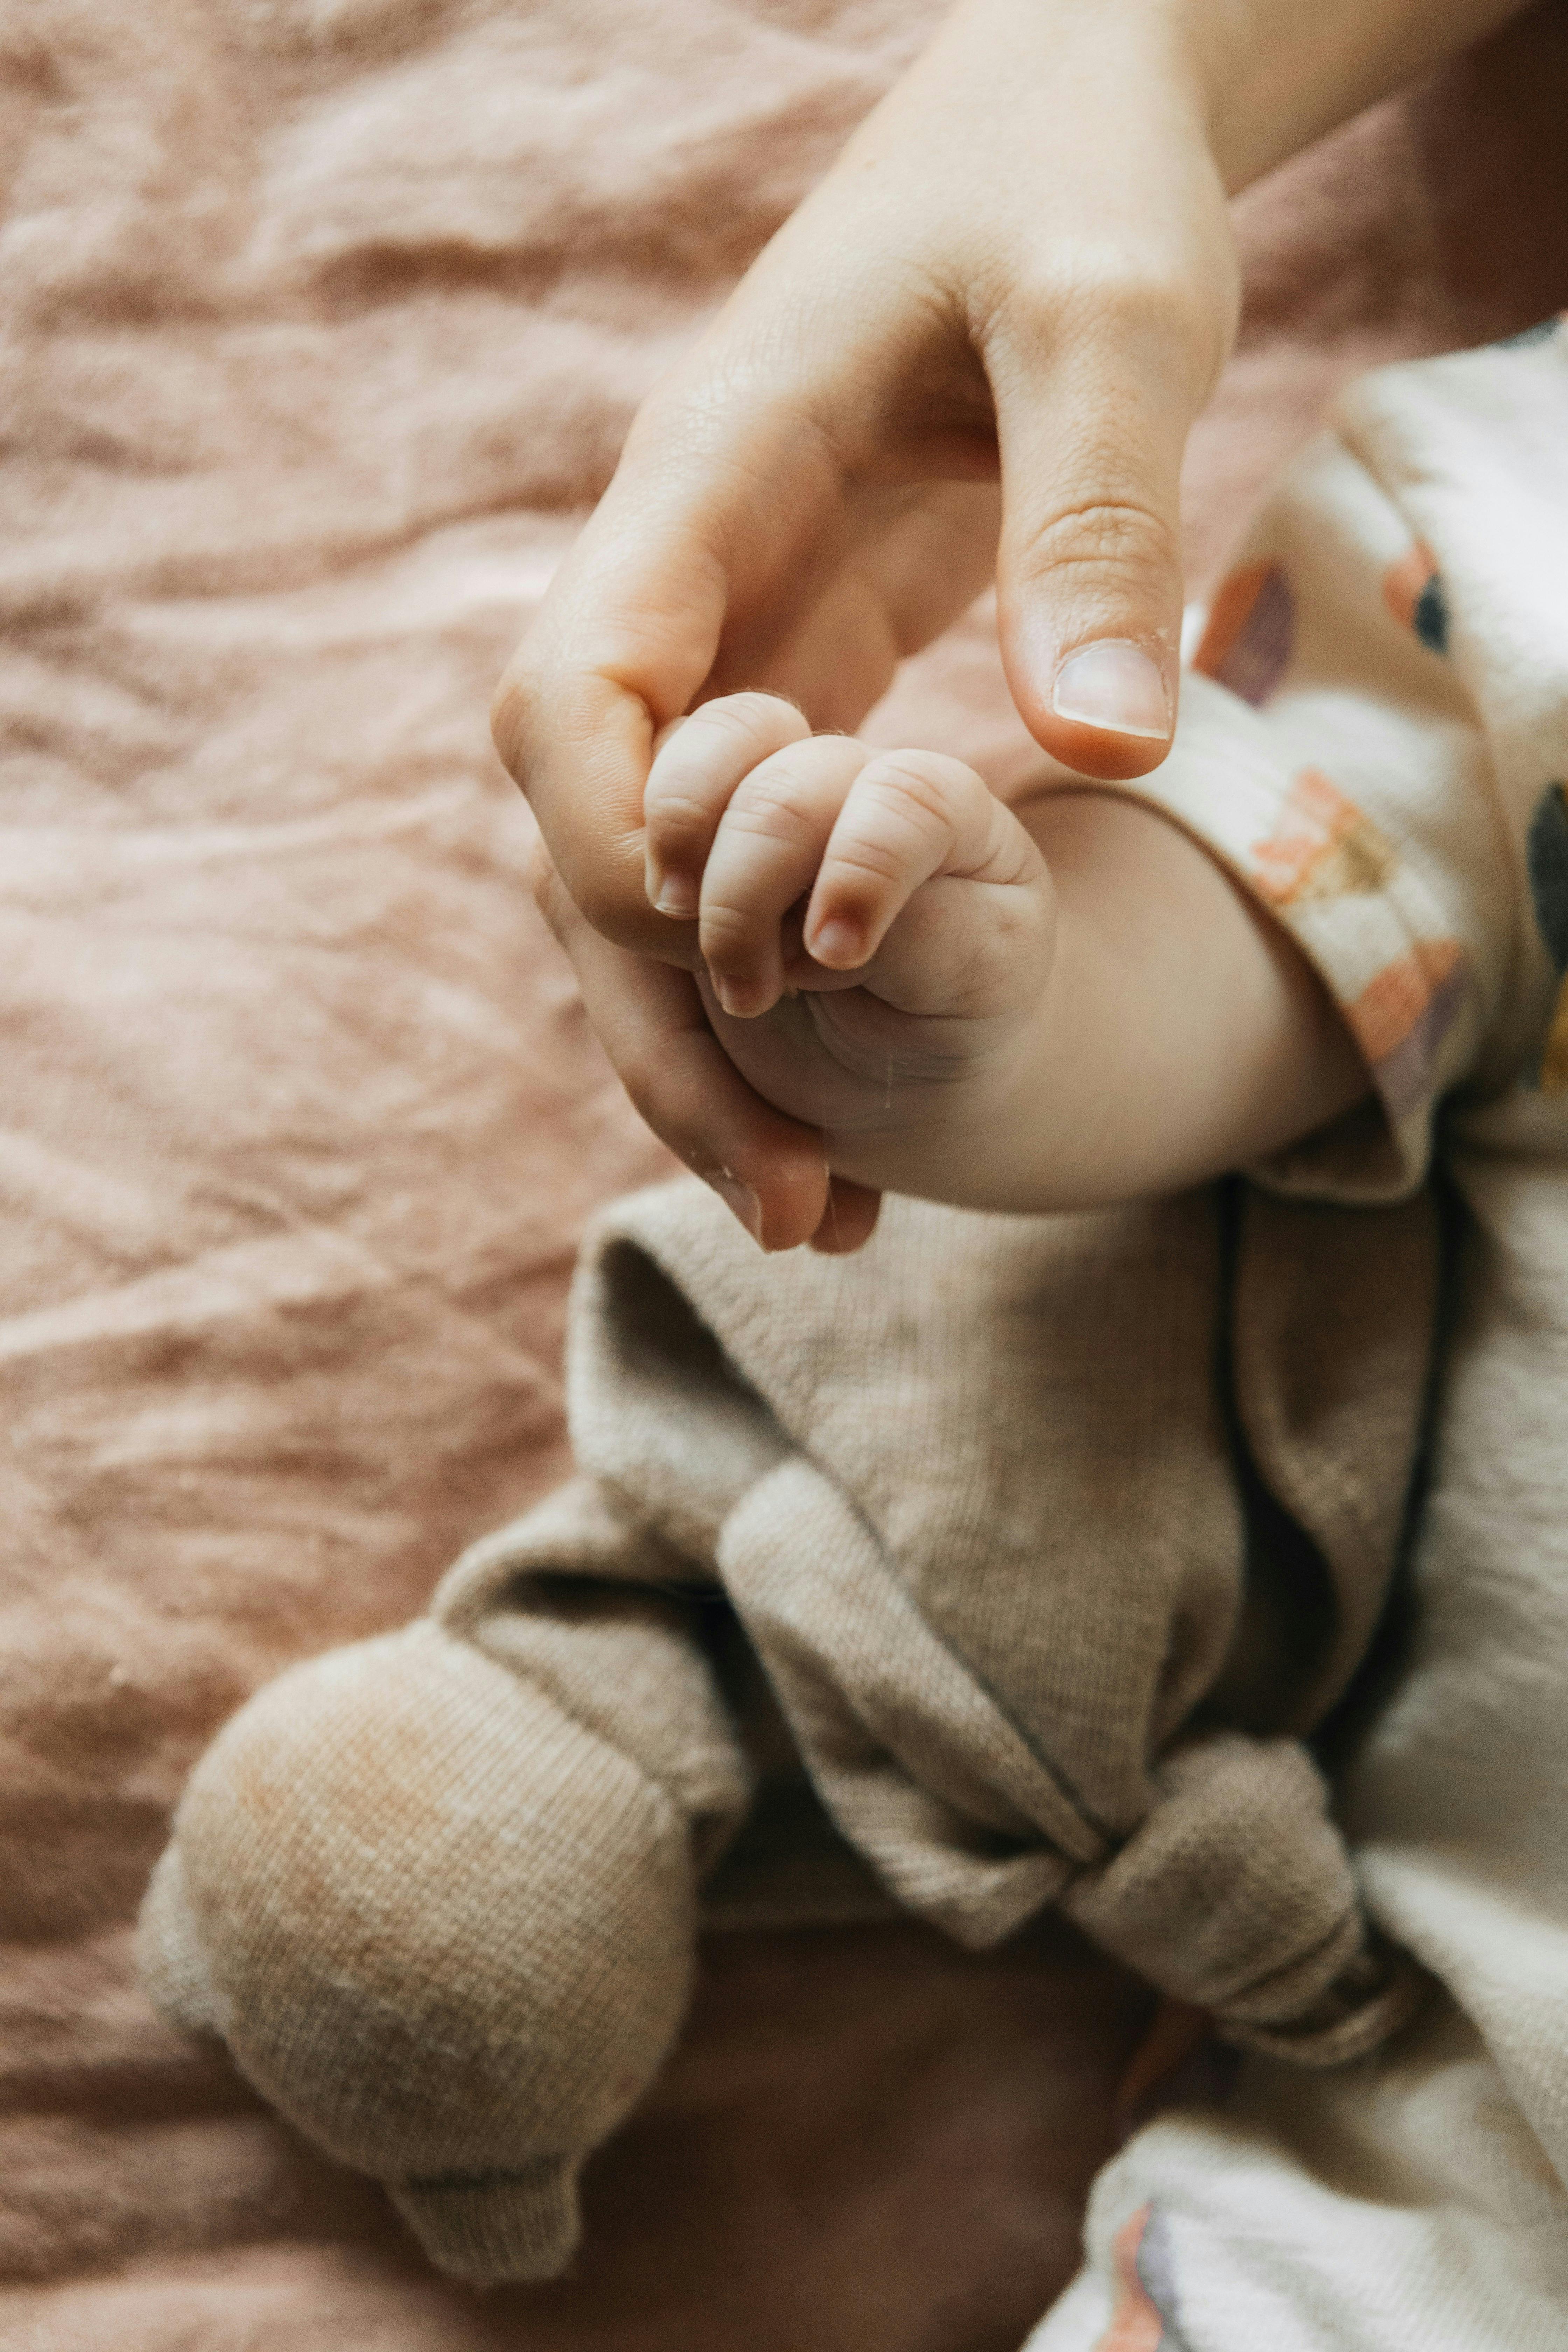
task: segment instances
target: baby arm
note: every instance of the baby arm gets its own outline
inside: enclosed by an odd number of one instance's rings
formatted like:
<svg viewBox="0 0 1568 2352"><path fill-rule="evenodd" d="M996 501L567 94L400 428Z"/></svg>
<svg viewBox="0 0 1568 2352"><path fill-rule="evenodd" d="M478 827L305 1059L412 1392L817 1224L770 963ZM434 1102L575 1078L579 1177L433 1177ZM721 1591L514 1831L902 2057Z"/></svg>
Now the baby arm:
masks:
<svg viewBox="0 0 1568 2352"><path fill-rule="evenodd" d="M962 762L930 751L876 752L847 736L811 736L801 714L775 698L743 694L710 704L666 734L644 796L651 898L660 898L668 867L700 873L697 908L703 999L716 1041L750 1086L782 1113L821 1130L835 1179L985 1209L1039 1212L1175 1189L1278 1149L1345 1109L1367 1090L1366 1069L1339 1014L1294 942L1190 836L1155 810L1111 793L1055 789L1011 811Z"/></svg>

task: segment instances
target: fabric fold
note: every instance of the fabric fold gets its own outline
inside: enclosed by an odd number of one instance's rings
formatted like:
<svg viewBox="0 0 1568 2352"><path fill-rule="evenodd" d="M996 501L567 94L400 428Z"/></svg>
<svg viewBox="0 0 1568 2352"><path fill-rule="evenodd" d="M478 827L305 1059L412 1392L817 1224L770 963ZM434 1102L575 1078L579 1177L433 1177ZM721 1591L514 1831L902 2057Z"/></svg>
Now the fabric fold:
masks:
<svg viewBox="0 0 1568 2352"><path fill-rule="evenodd" d="M1208 2010L1227 2036L1321 2064L1368 2049L1408 2011L1413 1981L1368 1930L1321 1775L1301 1742L1354 1673L1392 1575L1431 1353L1437 1229L1426 1195L1371 1212L1398 1279L1347 1286L1340 1223L1238 1185L1073 1217L998 1218L890 1199L872 1243L857 1256L763 1258L704 1186L687 1179L617 1203L589 1235L572 1297L568 1389L578 1478L458 1562L421 1623L295 1668L242 1708L193 1776L143 1920L146 1978L171 2012L224 2036L252 2082L331 2153L382 2178L436 2262L467 2279L545 2275L571 2255L580 2166L651 2083L681 2021L702 1908L754 1801L803 1769L838 1836L891 1898L972 1948L997 1944L1053 1903L1165 1992ZM789 1879L795 1917L841 1916L845 1874L810 1846Z"/></svg>

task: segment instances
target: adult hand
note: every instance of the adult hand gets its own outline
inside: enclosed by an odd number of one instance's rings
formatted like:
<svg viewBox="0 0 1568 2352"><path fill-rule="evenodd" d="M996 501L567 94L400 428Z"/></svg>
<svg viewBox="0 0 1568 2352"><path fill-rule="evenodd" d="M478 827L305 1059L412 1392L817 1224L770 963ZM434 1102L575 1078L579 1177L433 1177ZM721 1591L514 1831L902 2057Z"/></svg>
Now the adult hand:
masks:
<svg viewBox="0 0 1568 2352"><path fill-rule="evenodd" d="M496 697L495 737L542 828L540 899L576 967L589 1014L643 1116L689 1164L719 1184L770 1248L868 1231L875 1198L839 1192L831 1218L821 1137L760 1103L717 1047L697 996L696 877L668 797L658 842L645 838L642 797L658 732L701 700L747 687L791 698L816 729L855 728L905 656L932 639L995 576L1003 660L1017 709L1045 748L1085 776L1124 780L1160 762L1174 719L1181 600L1177 477L1187 432L1231 345L1238 290L1215 129L1226 124L1237 180L1289 150L1247 135L1262 111L1306 138L1406 63L1387 26L1452 17L1467 0L1325 0L1306 31L1295 0L1244 11L1253 39L1230 58L1202 0L963 0L925 52L761 257L709 331L639 411L612 486L559 574Z"/></svg>

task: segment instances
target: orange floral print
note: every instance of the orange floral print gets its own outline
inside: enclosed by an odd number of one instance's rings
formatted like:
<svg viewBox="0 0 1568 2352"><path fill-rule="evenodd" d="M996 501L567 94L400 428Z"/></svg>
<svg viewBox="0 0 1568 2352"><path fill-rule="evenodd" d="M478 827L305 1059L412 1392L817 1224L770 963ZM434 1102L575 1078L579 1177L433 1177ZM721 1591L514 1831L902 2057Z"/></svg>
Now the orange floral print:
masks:
<svg viewBox="0 0 1568 2352"><path fill-rule="evenodd" d="M1137 2258L1151 2216L1152 2207L1146 2204L1131 2217L1112 2242L1118 2301L1109 2327L1095 2352L1159 2352L1165 2331L1163 2315L1149 2295L1139 2273Z"/></svg>
<svg viewBox="0 0 1568 2352"><path fill-rule="evenodd" d="M1249 850L1250 872L1261 897L1279 908L1342 895L1365 895L1384 887L1395 864L1394 851L1375 825L1319 769L1306 768L1296 778L1276 829Z"/></svg>
<svg viewBox="0 0 1568 2352"><path fill-rule="evenodd" d="M1384 582L1384 603L1401 626L1413 632L1428 649L1439 654L1447 652L1449 623L1446 591L1436 556L1426 542L1417 540L1407 553L1386 572Z"/></svg>
<svg viewBox="0 0 1568 2352"><path fill-rule="evenodd" d="M1410 952L1385 967L1345 1010L1346 1017L1371 1067L1374 1081L1391 1116L1397 1119L1415 1108L1430 1088L1442 1044L1463 1000L1468 971L1464 950L1455 940L1418 942Z"/></svg>
<svg viewBox="0 0 1568 2352"><path fill-rule="evenodd" d="M1559 985L1548 1032L1542 1048L1536 1081L1542 1092L1551 1096L1563 1092L1568 1086L1568 979Z"/></svg>

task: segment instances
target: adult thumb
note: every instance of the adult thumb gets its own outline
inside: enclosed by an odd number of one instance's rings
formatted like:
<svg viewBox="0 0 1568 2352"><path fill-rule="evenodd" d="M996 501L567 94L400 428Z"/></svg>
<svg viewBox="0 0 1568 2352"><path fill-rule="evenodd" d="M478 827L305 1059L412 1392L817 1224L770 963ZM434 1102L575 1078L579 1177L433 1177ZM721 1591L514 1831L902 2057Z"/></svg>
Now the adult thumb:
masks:
<svg viewBox="0 0 1568 2352"><path fill-rule="evenodd" d="M1121 780L1148 772L1164 759L1175 723L1183 596L1179 475L1187 432L1205 391L1176 332L1117 315L1111 303L1089 341L1067 341L1009 321L989 358L996 408L1005 502L998 561L999 624L1004 664L1018 711L1041 744L1069 767L1090 776Z"/></svg>

